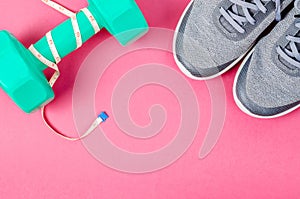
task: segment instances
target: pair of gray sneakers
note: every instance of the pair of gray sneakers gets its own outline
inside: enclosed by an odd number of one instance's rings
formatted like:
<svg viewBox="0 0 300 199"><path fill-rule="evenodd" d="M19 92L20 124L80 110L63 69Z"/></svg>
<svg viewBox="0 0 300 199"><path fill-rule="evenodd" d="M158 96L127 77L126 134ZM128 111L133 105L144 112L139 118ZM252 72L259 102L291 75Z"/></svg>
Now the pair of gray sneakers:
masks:
<svg viewBox="0 0 300 199"><path fill-rule="evenodd" d="M234 66L245 57L239 69L235 79L233 91L235 100L238 106L246 113L254 117L263 118L272 118L284 115L300 107L300 15L299 17L300 0L212 0L208 1L202 0L194 0L189 5L181 18L177 28L174 43L174 57L179 67L188 77L198 80L207 80L218 76L224 73ZM266 36L262 37L267 32Z"/></svg>

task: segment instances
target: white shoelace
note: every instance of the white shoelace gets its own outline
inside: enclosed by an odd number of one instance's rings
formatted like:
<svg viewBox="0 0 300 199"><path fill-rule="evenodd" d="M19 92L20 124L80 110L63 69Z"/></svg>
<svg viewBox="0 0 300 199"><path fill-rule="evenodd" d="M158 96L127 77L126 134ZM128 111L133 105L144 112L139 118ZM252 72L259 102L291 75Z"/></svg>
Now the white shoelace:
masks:
<svg viewBox="0 0 300 199"><path fill-rule="evenodd" d="M276 49L278 54L286 61L293 66L299 69L300 69L300 57L299 48L296 46L300 44L300 37L298 36L287 35L286 38L289 42L288 47L289 45L290 49L286 48L287 47L283 48L279 46ZM300 0L296 0L294 3L294 7L299 13L300 11ZM295 27L299 29L300 31L300 22L298 18L298 21L295 22Z"/></svg>
<svg viewBox="0 0 300 199"><path fill-rule="evenodd" d="M241 26L244 26L242 25L249 22L250 24L255 25L256 21L253 17L250 12L250 10L257 11L262 11L260 12L265 13L267 12L267 8L265 6L262 2L267 2L271 1L275 3L276 7L275 12L275 17L277 21L281 21L281 4L280 0L253 0L253 2L248 2L241 0L228 0L234 4L232 7L232 11L230 10L226 10L222 7L220 8L220 12L221 14L226 20L230 24L240 33L245 33L245 29ZM245 16L240 15L238 10L238 6L242 8L244 15Z"/></svg>

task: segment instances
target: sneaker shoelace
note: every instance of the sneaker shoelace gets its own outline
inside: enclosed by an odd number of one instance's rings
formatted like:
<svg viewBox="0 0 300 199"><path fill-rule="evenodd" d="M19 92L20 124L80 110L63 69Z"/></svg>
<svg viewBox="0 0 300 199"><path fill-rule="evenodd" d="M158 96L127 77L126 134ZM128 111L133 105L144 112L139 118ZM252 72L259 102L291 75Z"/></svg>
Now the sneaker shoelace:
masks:
<svg viewBox="0 0 300 199"><path fill-rule="evenodd" d="M246 2L248 1L242 0L228 0L233 3L233 4L230 11L230 9L226 10L222 7L220 8L220 12L222 16L227 20L230 25L240 33L245 33L245 29L243 28L244 24L249 23L253 25L255 25L256 21L254 18L254 16L253 12L258 12L260 11L265 14L267 12L267 8L266 8L264 3L272 1L273 2L274 2L276 7L275 12L275 17L277 21L281 21L281 0L253 0ZM241 8L243 12L243 16L239 11Z"/></svg>
<svg viewBox="0 0 300 199"><path fill-rule="evenodd" d="M300 45L300 36L294 35L295 36L289 35L287 35L286 38L289 41L288 45L284 48L277 46L276 50L277 52L281 57L282 58L291 65L295 67L296 68L300 69L300 55L299 50L300 50L297 44ZM294 6L297 11L300 12L300 7L299 5L300 1L298 0L297 0L294 2ZM295 22L295 27L299 29L300 31L300 22L299 20Z"/></svg>

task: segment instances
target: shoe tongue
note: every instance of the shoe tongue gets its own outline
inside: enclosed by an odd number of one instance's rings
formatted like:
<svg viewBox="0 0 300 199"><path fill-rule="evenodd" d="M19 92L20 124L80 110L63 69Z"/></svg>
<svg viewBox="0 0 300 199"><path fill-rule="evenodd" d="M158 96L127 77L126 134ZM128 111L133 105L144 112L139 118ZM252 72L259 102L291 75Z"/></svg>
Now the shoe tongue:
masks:
<svg viewBox="0 0 300 199"><path fill-rule="evenodd" d="M235 28L222 16L221 16L219 20L219 21L224 28L230 33L235 33L237 32ZM233 4L227 9L230 11L240 16L245 16L242 6L236 5L237 4ZM251 10L253 9L248 9L249 12L251 16L253 16L260 11ZM243 0L246 2L255 4L254 0ZM262 0L262 3L265 5L270 1L268 0ZM241 25L246 25L246 23L245 23Z"/></svg>

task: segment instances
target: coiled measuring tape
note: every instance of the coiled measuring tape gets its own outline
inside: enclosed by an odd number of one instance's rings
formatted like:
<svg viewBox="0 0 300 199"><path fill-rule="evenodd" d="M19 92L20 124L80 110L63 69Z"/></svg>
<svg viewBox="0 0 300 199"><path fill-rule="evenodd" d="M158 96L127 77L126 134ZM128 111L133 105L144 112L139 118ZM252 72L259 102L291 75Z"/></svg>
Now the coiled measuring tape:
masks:
<svg viewBox="0 0 300 199"><path fill-rule="evenodd" d="M46 34L47 42L54 58L55 62L50 61L39 52L37 50L32 44L29 49L34 56L44 64L55 71L49 81L49 84L52 88L61 74L57 65L61 60L61 58L55 45L52 36L51 31ZM100 124L108 119L108 115L103 111L92 124L88 130L81 136L77 138L73 138L66 135L60 132L55 128L51 124L47 118L45 108L46 110L46 106L41 108L41 112L43 120L47 127L53 132L63 138L71 141L75 141L80 140L86 137L92 133ZM73 12L59 4L51 0L42 0L42 2L63 14L70 18L76 40L77 49L82 46L82 39L77 19L76 13ZM95 32L95 34L99 32L100 28L94 17L91 12L86 8L80 9L86 16L93 28Z"/></svg>

